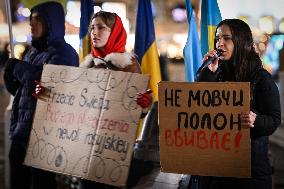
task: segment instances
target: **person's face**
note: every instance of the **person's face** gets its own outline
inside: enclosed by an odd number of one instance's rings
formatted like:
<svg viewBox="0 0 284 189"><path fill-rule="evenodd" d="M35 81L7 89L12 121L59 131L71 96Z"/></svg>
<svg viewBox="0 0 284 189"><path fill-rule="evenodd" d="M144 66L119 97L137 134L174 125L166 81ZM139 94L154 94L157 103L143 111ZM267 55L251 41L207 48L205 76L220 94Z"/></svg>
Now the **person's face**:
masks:
<svg viewBox="0 0 284 189"><path fill-rule="evenodd" d="M232 40L232 34L229 27L226 25L222 25L217 29L215 38L216 40L216 48L218 49L222 49L223 51L222 55L220 57L221 60L230 60L233 54L234 50L234 44Z"/></svg>
<svg viewBox="0 0 284 189"><path fill-rule="evenodd" d="M33 13L31 17L30 23L31 29L31 34L33 38L38 38L43 36L45 31L44 30L44 22L42 18L41 19L37 13Z"/></svg>
<svg viewBox="0 0 284 189"><path fill-rule="evenodd" d="M108 40L111 33L111 28L110 28L104 23L100 17L97 17L93 19L91 23L91 39L94 47L97 48L103 48L106 44Z"/></svg>

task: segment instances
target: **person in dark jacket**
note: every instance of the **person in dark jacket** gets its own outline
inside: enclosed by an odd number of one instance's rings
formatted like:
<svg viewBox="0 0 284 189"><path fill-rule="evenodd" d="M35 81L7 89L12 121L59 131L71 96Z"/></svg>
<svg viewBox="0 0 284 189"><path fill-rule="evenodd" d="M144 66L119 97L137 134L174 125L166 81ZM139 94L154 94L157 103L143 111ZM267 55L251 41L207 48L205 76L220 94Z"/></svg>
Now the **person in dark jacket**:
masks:
<svg viewBox="0 0 284 189"><path fill-rule="evenodd" d="M11 175L11 189L27 189L34 188L39 189L50 188L48 189L56 188L55 174L50 172L28 167L23 164L33 120L36 104L36 98L32 97L35 87L35 80L40 80L44 64L51 64L73 66L79 66L79 59L75 50L68 44L64 41L65 29L65 17L63 8L61 4L56 2L47 2L37 5L31 9L30 23L32 40L31 47L22 60L13 59L9 59L5 71L4 77L6 88L14 97L11 115L10 136L12 141L9 155Z"/></svg>
<svg viewBox="0 0 284 189"><path fill-rule="evenodd" d="M250 82L251 99L250 100L250 112L244 112L241 116L242 125L250 128L251 142L251 178L201 177L201 188L210 189L232 189L236 188L249 189L272 189L272 168L269 161L268 154L268 138L277 128L280 124L281 116L279 91L271 76L262 66L261 60L254 47L252 33L249 27L244 21L237 19L227 19L220 22L217 27L215 34L215 48L222 51L222 55L206 68L199 70L203 70L198 75L198 81L218 81L223 82L227 81L246 82ZM216 56L216 49L207 53L204 57L203 61L205 61L210 57Z"/></svg>

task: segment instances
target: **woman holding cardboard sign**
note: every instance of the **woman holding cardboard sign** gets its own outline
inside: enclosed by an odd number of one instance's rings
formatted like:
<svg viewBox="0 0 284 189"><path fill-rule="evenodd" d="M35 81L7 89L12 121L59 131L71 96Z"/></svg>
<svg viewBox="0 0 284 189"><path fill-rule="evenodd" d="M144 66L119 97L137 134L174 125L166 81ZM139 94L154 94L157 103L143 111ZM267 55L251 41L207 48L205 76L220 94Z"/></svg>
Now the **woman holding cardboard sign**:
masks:
<svg viewBox="0 0 284 189"><path fill-rule="evenodd" d="M227 81L246 82L250 82L251 94L250 105L251 103L251 111L242 113L241 118L242 125L250 128L251 138L251 171L252 178L238 178L201 177L201 188L212 189L238 188L251 189L272 189L272 168L269 162L268 153L268 136L274 132L280 124L281 116L279 92L277 87L270 75L262 66L261 60L254 47L252 33L248 25L240 19L227 19L220 22L216 29L215 38L215 50L208 52L204 57L204 62L211 58L211 62L199 70L197 80L200 81L218 81L223 82Z"/></svg>
<svg viewBox="0 0 284 189"><path fill-rule="evenodd" d="M126 39L127 37L126 32L122 24L120 17L113 13L101 11L98 12L92 17L89 29L90 34L93 46L91 54L87 56L81 66L91 68L89 67L110 69L112 70L136 73L141 73L140 66L135 56L125 51ZM147 108L151 103L151 91L148 91L137 94L136 98L137 104L143 108ZM84 180L81 182L83 189L94 188L118 188L116 187L89 181Z"/></svg>

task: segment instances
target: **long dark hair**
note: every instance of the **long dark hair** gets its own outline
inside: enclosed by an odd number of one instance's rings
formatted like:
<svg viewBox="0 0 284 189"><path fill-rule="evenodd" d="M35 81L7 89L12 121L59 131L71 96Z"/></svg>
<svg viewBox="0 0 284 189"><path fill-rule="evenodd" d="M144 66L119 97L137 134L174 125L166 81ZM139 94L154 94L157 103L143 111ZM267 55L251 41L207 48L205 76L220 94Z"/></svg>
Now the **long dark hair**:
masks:
<svg viewBox="0 0 284 189"><path fill-rule="evenodd" d="M241 20L237 19L225 19L218 24L217 28L218 28L223 25L227 25L229 27L232 34L232 38L234 46L234 50L232 60L235 64L235 75L236 81L253 81L257 76L257 74L260 68L262 68L262 63L260 58L258 54L255 49L251 30L247 23ZM214 44L216 45L216 40Z"/></svg>

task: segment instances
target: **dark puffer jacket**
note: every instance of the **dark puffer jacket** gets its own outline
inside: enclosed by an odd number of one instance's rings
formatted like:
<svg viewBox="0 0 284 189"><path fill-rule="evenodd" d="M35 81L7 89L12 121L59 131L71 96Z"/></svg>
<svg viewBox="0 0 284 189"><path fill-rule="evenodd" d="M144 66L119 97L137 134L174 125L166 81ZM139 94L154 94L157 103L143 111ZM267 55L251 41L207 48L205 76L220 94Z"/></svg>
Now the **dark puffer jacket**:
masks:
<svg viewBox="0 0 284 189"><path fill-rule="evenodd" d="M5 70L4 78L7 90L13 95L15 96L13 101L10 130L10 135L12 140L17 141L26 146L28 141L32 125L34 112L35 112L36 100L32 95L35 88L34 80L40 80L43 67L44 64L51 64L73 66L79 66L79 61L78 56L75 50L68 44L64 41L65 27L64 10L60 4L55 2L46 2L35 7L30 11L33 13L37 12L41 18L42 18L46 21L48 30L47 33L46 44L40 45L46 48L37 48L32 46L24 57L22 61L15 59L10 59Z"/></svg>
<svg viewBox="0 0 284 189"><path fill-rule="evenodd" d="M271 76L267 71L261 68L258 73L257 78L250 82L251 86L251 110L257 115L254 123L254 127L250 129L251 141L251 157L252 179L223 178L219 178L215 177L215 181L216 187L212 188L225 188L219 186L225 186L231 184L231 188L240 188L240 186L248 188L259 188L264 187L262 183L264 183L263 180L268 179L272 173L272 169L269 161L268 154L268 148L269 143L268 138L277 128L280 125L281 117L280 98L278 89ZM207 68L201 73L198 81L234 81L233 75L235 75L230 71L223 71L224 65L214 73ZM232 183L234 183L236 187L232 187Z"/></svg>

